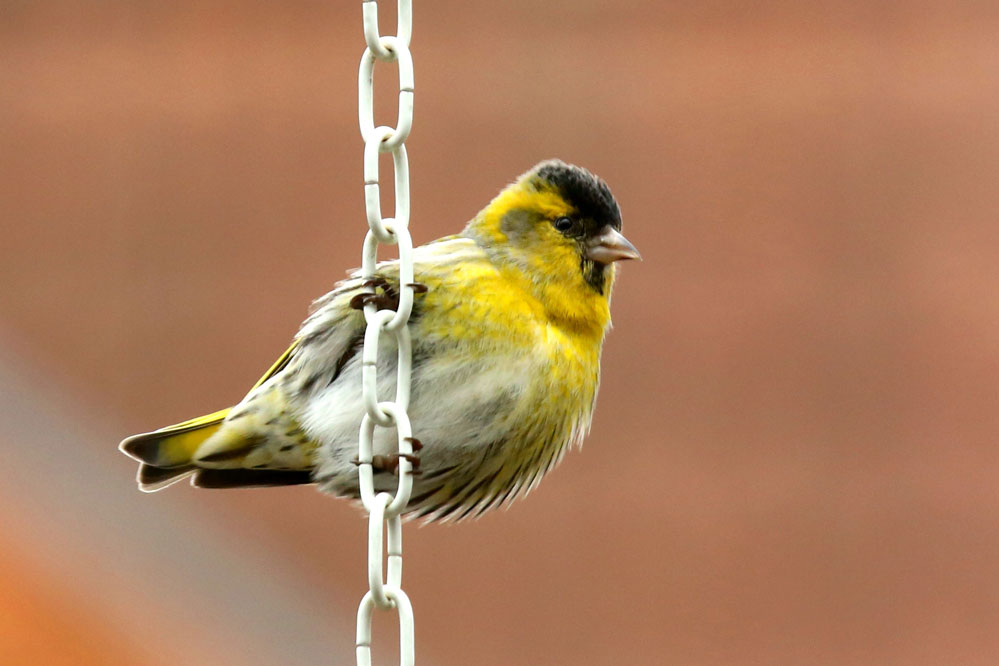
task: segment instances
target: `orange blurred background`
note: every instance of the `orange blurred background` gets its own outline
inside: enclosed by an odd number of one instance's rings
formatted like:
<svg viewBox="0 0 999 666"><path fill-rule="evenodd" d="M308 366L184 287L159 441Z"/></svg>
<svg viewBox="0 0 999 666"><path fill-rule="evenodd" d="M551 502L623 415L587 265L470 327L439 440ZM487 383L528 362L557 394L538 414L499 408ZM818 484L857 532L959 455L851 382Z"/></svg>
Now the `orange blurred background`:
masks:
<svg viewBox="0 0 999 666"><path fill-rule="evenodd" d="M458 230L500 187L540 159L556 156L588 167L609 181L623 208L625 231L646 260L625 266L614 297L615 327L605 346L603 384L592 435L529 499L471 524L406 528L406 586L415 606L419 664L615 664L999 664L999 85L999 6L994 2L516 2L433 2L415 6L416 117L410 142L414 240L420 243ZM211 492L182 486L145 496L134 487L135 465L115 449L120 438L233 404L289 342L311 301L359 261L364 224L355 73L363 46L359 2L202 1L105 3L0 1L0 507L0 662L7 664L353 664L353 616L365 586L365 524L357 509L304 488ZM394 72L378 66L378 121L395 120ZM378 616L374 652L379 663L394 663L395 619ZM382 32L392 32L394 8L383 8Z"/></svg>

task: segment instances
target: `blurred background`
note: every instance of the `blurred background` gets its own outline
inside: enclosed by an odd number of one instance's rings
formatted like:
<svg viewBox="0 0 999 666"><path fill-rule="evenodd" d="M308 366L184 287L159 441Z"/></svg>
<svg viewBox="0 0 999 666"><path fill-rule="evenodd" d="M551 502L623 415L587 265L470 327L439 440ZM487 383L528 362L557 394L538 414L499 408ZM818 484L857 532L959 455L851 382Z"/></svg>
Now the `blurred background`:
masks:
<svg viewBox="0 0 999 666"><path fill-rule="evenodd" d="M608 2L419 2L415 9L416 118L410 141L414 239L418 244L458 230L499 188L541 159L555 156L587 166L610 182L644 262L626 265L613 298L615 326L605 345L602 389L592 434L527 500L468 525L407 527L405 586L415 605L419 664L510 666L533 664L999 664L999 193L999 4L972 0L892 2ZM313 300L359 262L364 222L355 74L363 46L359 2L216 0L112 3L0 1L0 661L5 664L353 664L354 614L365 589L365 523L357 509L306 487L216 492L182 486L144 496L134 486L135 464L116 450L121 438L233 404L284 349ZM380 122L395 122L395 71L378 65L376 104ZM397 664L395 616L376 616L375 660ZM395 7L382 7L383 33L393 32Z"/></svg>

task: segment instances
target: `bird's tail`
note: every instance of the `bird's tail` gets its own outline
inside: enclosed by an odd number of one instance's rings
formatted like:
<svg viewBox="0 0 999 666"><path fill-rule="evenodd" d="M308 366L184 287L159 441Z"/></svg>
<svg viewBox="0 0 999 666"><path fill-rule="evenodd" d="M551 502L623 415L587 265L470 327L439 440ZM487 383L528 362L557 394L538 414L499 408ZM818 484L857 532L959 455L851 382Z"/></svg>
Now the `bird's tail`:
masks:
<svg viewBox="0 0 999 666"><path fill-rule="evenodd" d="M217 432L231 408L227 408L222 410L148 433L134 435L121 442L120 448L123 452L141 463L138 474L138 482L141 490L148 492L156 491L180 480L197 470L193 460L194 454L203 442Z"/></svg>
<svg viewBox="0 0 999 666"><path fill-rule="evenodd" d="M201 445L220 431L233 408L228 408L152 432L131 436L120 443L120 450L141 463L137 479L141 490L151 492L161 489L193 474L192 485L205 488L257 487L312 483L311 468L307 454L296 468L287 462L275 469L264 469L265 465L255 465L250 470L243 464L247 455L266 441L268 435L286 439L290 445L281 449L310 452L316 447L308 441L297 424L288 424L284 418L270 418L283 416L283 403L278 403L277 414L269 414L264 423L247 430L246 421L241 421L242 426L223 431L208 451ZM297 339L278 359L249 392L248 399L268 380L287 366L298 343ZM245 408L242 414L236 413L230 421L245 416Z"/></svg>

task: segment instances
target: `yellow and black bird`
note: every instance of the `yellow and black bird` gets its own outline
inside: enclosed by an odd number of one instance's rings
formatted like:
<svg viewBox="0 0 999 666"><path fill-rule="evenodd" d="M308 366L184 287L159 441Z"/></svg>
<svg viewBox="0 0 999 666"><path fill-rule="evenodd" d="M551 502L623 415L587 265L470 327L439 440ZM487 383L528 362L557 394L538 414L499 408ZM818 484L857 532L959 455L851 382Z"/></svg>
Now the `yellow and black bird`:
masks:
<svg viewBox="0 0 999 666"><path fill-rule="evenodd" d="M412 387L409 416L421 446L408 513L435 519L460 519L500 505L532 488L589 429L599 382L601 346L610 323L609 307L616 261L640 257L635 248L621 233L621 212L606 183L583 168L554 160L542 162L507 187L459 233L414 249L415 280L426 288L416 295L410 327L413 341ZM324 492L357 498L357 438L364 409L361 397L361 349L365 328L362 301L375 297L380 308L392 308L398 300L398 263L379 263L372 297L357 273L317 300L290 347L235 407L122 441L121 450L141 463L137 480L142 491L155 491L188 476L196 487L223 488L317 483ZM396 443L395 429L378 428L374 440L376 489L395 489ZM382 335L379 395L391 395L395 372L394 339Z"/></svg>

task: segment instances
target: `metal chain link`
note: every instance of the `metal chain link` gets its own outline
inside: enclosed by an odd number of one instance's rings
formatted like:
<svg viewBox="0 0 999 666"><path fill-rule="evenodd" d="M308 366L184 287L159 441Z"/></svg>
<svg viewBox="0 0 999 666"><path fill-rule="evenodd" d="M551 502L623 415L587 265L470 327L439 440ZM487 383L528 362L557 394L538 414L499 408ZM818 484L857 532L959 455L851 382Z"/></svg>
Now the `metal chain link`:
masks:
<svg viewBox="0 0 999 666"><path fill-rule="evenodd" d="M397 36L379 35L377 0L362 0L363 24L367 47L361 59L358 79L360 132L365 143L363 164L365 205L369 230L364 241L361 273L366 282L374 276L379 244L397 244L399 257L399 302L397 310L379 310L374 302L363 306L367 324L362 355L362 395L366 410L359 433L359 485L362 502L369 513L368 548L368 590L357 609L356 658L358 666L371 666L371 630L373 609L395 609L399 615L401 665L411 666L415 663L414 618L411 603L402 588L402 536L401 513L409 501L412 488L412 433L408 413L412 359L408 323L414 299L412 241L409 231L409 186L408 159L404 143L412 128L413 104L413 63L409 48L412 31L412 0L398 0ZM373 76L375 60L398 63L400 84L397 127L375 126L373 110ZM396 427L398 442L398 488L395 495L374 490L372 459L375 427ZM396 400L380 403L377 394L377 362L379 339L383 331L395 336L398 350ZM379 183L379 154L392 152L395 187L395 218L382 218ZM387 578L383 573L383 541L387 540ZM364 288L373 293L375 288L369 285Z"/></svg>

